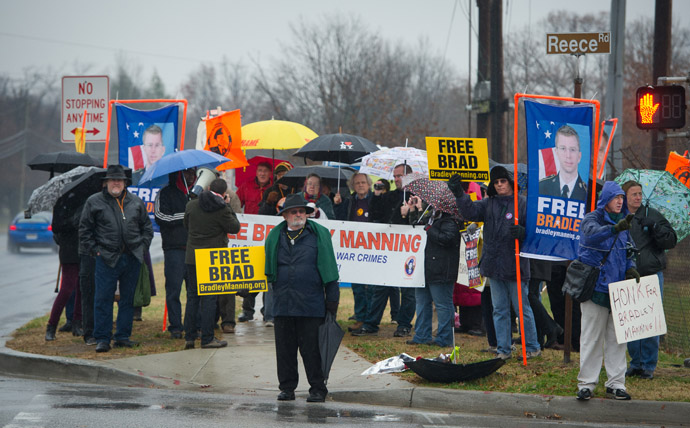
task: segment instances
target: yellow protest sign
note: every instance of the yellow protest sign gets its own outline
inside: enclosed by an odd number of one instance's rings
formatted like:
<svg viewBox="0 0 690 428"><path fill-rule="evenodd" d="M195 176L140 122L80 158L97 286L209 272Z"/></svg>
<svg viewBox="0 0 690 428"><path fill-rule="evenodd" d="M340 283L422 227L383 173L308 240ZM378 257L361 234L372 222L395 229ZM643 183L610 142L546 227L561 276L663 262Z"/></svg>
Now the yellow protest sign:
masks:
<svg viewBox="0 0 690 428"><path fill-rule="evenodd" d="M489 163L487 139L483 138L460 138L426 137L426 146L430 180L447 180L453 175L457 173L466 181L484 182L489 180Z"/></svg>
<svg viewBox="0 0 690 428"><path fill-rule="evenodd" d="M256 292L267 291L267 282L264 270L265 266L265 255L263 246L255 246L251 247L218 248L210 249L195 249L195 255L197 274L197 289L198 295L233 294L239 291L246 290L251 293Z"/></svg>

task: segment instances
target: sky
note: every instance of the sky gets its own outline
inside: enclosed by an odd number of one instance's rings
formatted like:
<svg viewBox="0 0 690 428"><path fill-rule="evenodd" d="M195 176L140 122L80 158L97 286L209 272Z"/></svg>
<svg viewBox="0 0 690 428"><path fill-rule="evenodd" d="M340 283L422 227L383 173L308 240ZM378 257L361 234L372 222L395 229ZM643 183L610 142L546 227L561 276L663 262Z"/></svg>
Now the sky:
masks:
<svg viewBox="0 0 690 428"><path fill-rule="evenodd" d="M465 76L470 65L468 8L471 2L473 45L471 62L474 76L476 64L476 39L477 9L475 0L357 0L339 1L331 0L253 1L209 0L201 3L177 0L121 0L108 2L88 0L0 0L0 73L19 79L27 67L52 68L60 75L103 74L114 69L116 55L123 54L130 61L143 63L142 78L146 85L155 69L162 78L168 92L173 96L180 85L202 63L219 63L223 55L233 62L238 60L250 66L256 62L265 67L281 56L281 44L291 41L290 25L303 20L314 26L323 21L325 16L341 16L354 15L370 28L389 40L413 46L422 38L427 40L433 52L444 57ZM597 12L610 9L610 0L505 0L503 4L504 14L504 37L531 24L532 32L539 34L537 23L553 10ZM628 0L627 21L654 14L654 0ZM675 1L673 17L688 16L690 1Z"/></svg>

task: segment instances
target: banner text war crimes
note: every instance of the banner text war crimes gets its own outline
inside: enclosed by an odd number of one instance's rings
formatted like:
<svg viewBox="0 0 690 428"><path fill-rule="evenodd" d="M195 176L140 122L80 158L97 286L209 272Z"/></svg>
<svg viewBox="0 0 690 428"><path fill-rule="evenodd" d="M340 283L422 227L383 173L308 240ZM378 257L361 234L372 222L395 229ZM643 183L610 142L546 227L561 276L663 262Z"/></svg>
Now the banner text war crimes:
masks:
<svg viewBox="0 0 690 428"><path fill-rule="evenodd" d="M196 250L198 289L199 295L222 294L230 294L245 290L253 292L267 291L267 283L263 270L264 266L263 247L240 247L238 248L224 248Z"/></svg>
<svg viewBox="0 0 690 428"><path fill-rule="evenodd" d="M429 175L430 179L435 179L446 180L456 173L460 175L462 179L472 181L485 181L489 179L487 150L485 146L485 139L455 139L432 137L427 137L427 153L429 164Z"/></svg>
<svg viewBox="0 0 690 428"><path fill-rule="evenodd" d="M568 237L572 239L579 239L579 229L585 212L586 204L579 201L567 199L551 197L539 196L538 199L536 227L535 232L538 234L563 237Z"/></svg>

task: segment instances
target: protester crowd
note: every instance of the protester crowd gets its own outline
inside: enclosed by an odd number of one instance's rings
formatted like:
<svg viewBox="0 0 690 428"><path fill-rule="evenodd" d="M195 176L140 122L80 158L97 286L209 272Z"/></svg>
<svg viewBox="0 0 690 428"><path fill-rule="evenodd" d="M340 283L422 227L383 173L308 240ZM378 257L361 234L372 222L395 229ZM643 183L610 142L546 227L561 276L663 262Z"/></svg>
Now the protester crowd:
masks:
<svg viewBox="0 0 690 428"><path fill-rule="evenodd" d="M275 329L280 400L293 400L297 381L297 351L302 355L310 385L309 402L323 402L327 392L320 367L316 333L327 312L336 314L339 298L338 274L328 231L317 223L321 218L423 227L427 237L424 252L425 284L422 288L351 284L355 304L349 329L353 336L377 336L387 306L397 327L393 334L409 343L451 348L456 331L487 337L487 352L507 361L515 351L516 316L521 305L526 358L538 358L544 348L564 349L566 300L561 290L568 263L519 258L521 291L518 295L515 240L524 240L527 199L519 194L514 212L514 176L502 166L493 167L487 186L464 182L455 174L446 184L458 208L454 215L406 190L405 177L413 172L406 163L394 167L394 190L388 180L373 181L367 174L355 173L340 191L333 194L317 174L308 174L301 189L277 182L293 166L288 162L258 164L254 177L233 192L222 177L214 180L197 195L192 191L196 178L195 168L172 173L155 201L155 217L162 237L169 336L185 340L184 349L192 349L199 338L202 349L228 346L215 332L234 333L236 323L254 320L256 293L243 293L242 313L235 318L235 295L197 295L195 249L227 247L228 235L239 232L238 213L280 216L284 219L266 238L266 270L270 291L261 294L263 323ZM110 165L103 180L103 191L90 196L69 218L53 217L53 228L63 272L61 288L52 309L44 338L55 341L61 311L74 301L74 310L70 310L71 330L99 352L108 352L113 347L132 347L138 344L130 339L135 312L134 294L148 256L153 230L143 201L126 190L130 180L121 165ZM582 222L579 259L590 265L603 264L592 299L582 303L572 302L573 321L570 346L581 354L577 399L589 400L598 380L603 360L607 370L606 393L614 399L629 400L624 378L634 376L652 380L658 359L658 337L627 343L631 366L626 367L625 346L616 344L607 285L618 280L656 274L663 286L664 252L676 245L676 233L660 212L641 205L641 185L633 181L621 185L605 182L596 207ZM484 281L480 290L458 282L461 241L480 228L483 244L479 268ZM543 287L547 288L552 316L541 303ZM183 281L186 286L186 306L183 314L180 297ZM113 302L119 306L113 335Z"/></svg>

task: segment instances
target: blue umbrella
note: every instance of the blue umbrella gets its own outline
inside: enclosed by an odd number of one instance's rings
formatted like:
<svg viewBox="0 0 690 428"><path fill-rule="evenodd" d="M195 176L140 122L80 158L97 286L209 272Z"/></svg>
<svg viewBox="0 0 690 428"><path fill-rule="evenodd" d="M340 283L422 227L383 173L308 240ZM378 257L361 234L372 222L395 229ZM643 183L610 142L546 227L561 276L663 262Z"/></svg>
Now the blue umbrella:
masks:
<svg viewBox="0 0 690 428"><path fill-rule="evenodd" d="M191 149L176 152L165 156L153 164L147 167L145 172L139 181L139 186L143 183L148 182L171 173L201 166L207 166L212 168L232 160L211 151Z"/></svg>

